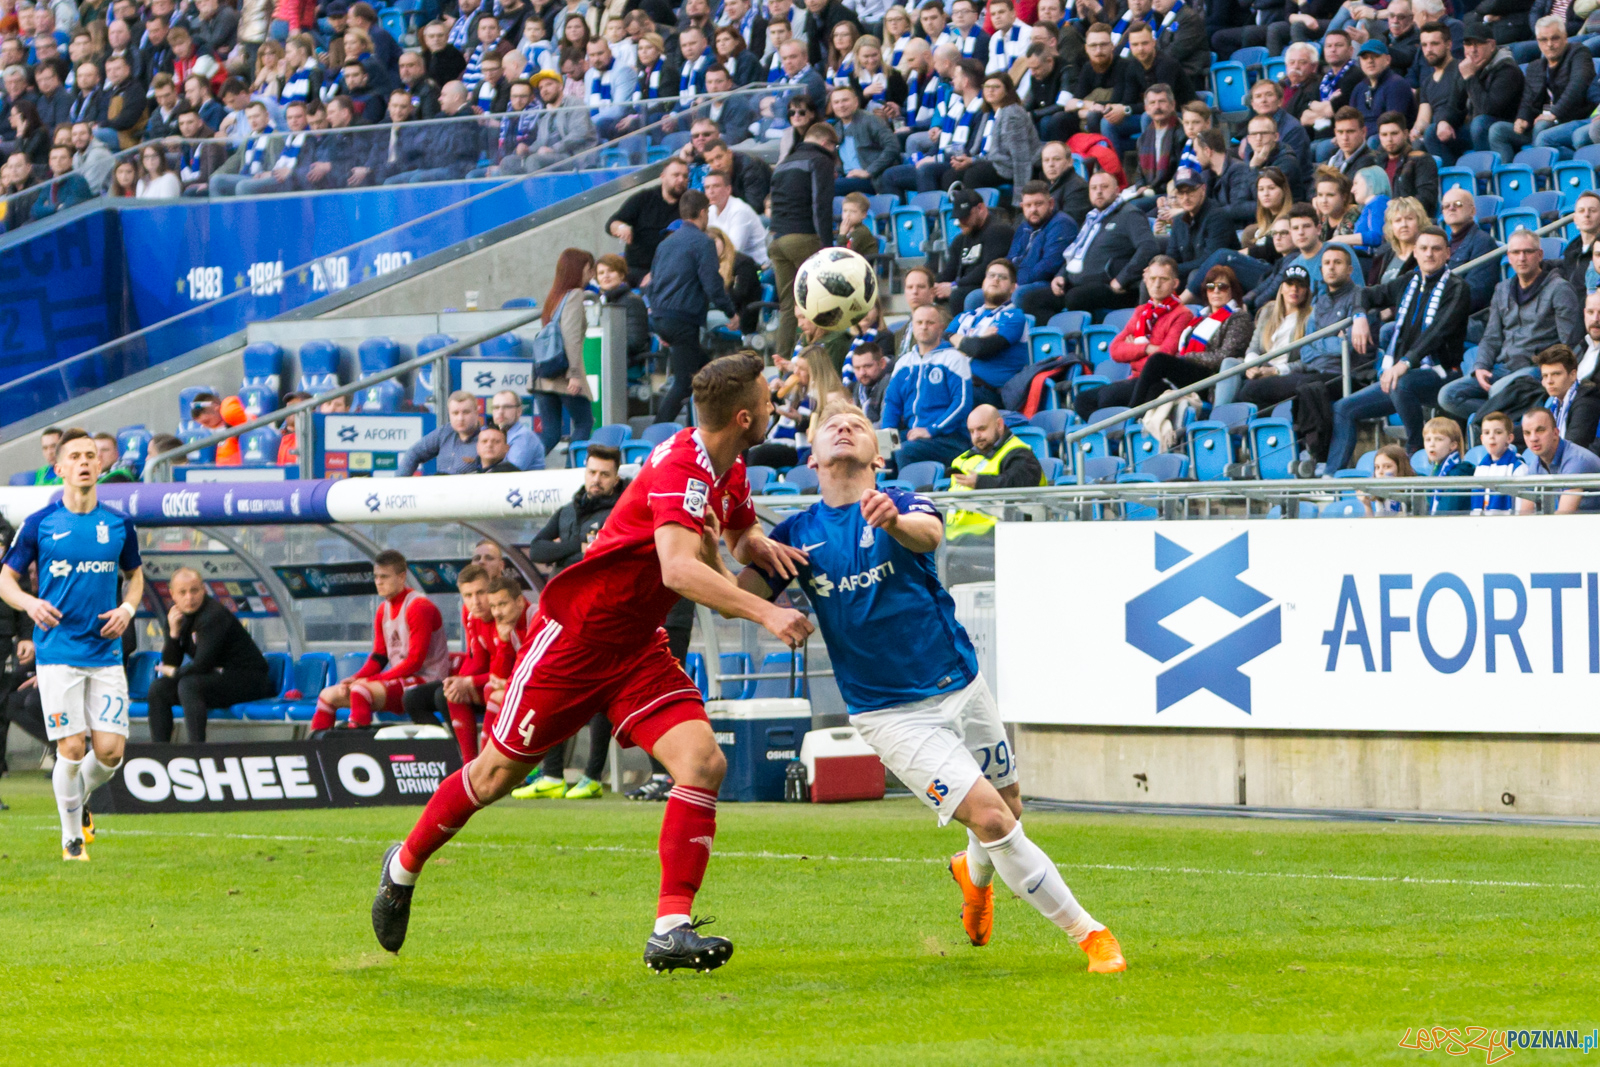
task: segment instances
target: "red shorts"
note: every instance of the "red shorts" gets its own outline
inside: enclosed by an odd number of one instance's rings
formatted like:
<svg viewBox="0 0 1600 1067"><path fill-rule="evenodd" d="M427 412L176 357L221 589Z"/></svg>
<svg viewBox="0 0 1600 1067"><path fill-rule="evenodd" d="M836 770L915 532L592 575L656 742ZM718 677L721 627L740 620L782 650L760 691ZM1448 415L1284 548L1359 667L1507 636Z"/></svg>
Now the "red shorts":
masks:
<svg viewBox="0 0 1600 1067"><path fill-rule="evenodd" d="M427 682L422 676L407 676L399 679L381 680L372 677L352 680L363 682L370 686L381 686L384 693L383 711L399 714L402 710L404 691Z"/></svg>
<svg viewBox="0 0 1600 1067"><path fill-rule="evenodd" d="M617 740L625 747L639 746L649 750L671 728L685 721L708 721L700 691L670 652L665 630L658 630L653 640L635 653L587 645L542 614L536 618L505 693L502 710L490 735L495 748L517 762L534 762L544 752L574 735L599 711L606 712Z"/></svg>

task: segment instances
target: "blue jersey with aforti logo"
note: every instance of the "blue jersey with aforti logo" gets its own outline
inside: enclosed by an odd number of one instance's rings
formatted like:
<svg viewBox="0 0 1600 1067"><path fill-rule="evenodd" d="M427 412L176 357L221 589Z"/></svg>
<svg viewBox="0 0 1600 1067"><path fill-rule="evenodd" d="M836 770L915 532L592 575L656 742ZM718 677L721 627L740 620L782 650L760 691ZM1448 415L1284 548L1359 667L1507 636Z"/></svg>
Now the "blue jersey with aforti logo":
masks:
<svg viewBox="0 0 1600 1067"><path fill-rule="evenodd" d="M819 502L780 523L770 534L773 539L806 550L810 562L799 567L800 580L814 608L846 706L852 714L880 710L951 693L971 683L979 674L975 651L967 633L955 618L955 604L939 582L933 554L914 553L900 544L886 531L868 526L857 503L840 509ZM885 489L901 514L940 515L930 500L918 494Z"/></svg>
<svg viewBox="0 0 1600 1067"><path fill-rule="evenodd" d="M58 501L28 517L3 563L24 577L31 563L38 562L39 597L57 608L62 615L58 624L50 629L34 628L37 663L86 667L113 666L122 663L120 638L102 638L99 632L106 623L98 616L117 607L119 573L134 570L142 565L133 522L99 504L87 514L75 514Z"/></svg>

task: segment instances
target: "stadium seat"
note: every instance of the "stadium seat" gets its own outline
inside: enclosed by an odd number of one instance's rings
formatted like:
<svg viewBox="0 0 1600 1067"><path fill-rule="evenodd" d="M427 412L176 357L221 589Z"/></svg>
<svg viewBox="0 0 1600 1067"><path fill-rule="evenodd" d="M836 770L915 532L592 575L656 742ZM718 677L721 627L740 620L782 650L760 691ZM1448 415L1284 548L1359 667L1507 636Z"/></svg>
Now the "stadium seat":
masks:
<svg viewBox="0 0 1600 1067"><path fill-rule="evenodd" d="M929 233L926 215L916 208L903 207L894 209L890 216L894 237L893 249L897 267L904 269L920 265L926 261L928 253Z"/></svg>
<svg viewBox="0 0 1600 1067"><path fill-rule="evenodd" d="M192 422L191 410L195 397L203 393L211 393L215 395L220 395L213 386L192 386L180 390L178 396L178 419L180 426Z"/></svg>
<svg viewBox="0 0 1600 1067"><path fill-rule="evenodd" d="M1490 192L1489 182L1495 169L1504 164L1499 155L1491 151L1474 151L1463 154L1456 162L1456 166L1470 171L1476 179L1478 192Z"/></svg>
<svg viewBox="0 0 1600 1067"><path fill-rule="evenodd" d="M1530 209L1521 207L1502 208L1493 225L1499 232L1497 236L1502 242L1508 239L1511 234L1520 229L1536 231L1541 225L1538 213Z"/></svg>
<svg viewBox="0 0 1600 1067"><path fill-rule="evenodd" d="M805 668L805 653L798 651L790 651L766 653L759 672L763 677L754 681L751 697L756 699L765 698L808 698L807 683L803 675ZM792 690L788 682L792 665L795 675Z"/></svg>
<svg viewBox="0 0 1600 1067"><path fill-rule="evenodd" d="M913 486L919 492L931 491L937 480L945 474L945 465L936 461L923 461L908 464L899 471L898 478Z"/></svg>
<svg viewBox="0 0 1600 1067"><path fill-rule="evenodd" d="M160 661L160 652L151 650L137 651L129 658L127 666L127 683L130 705L129 718L147 718L148 691L155 674L155 669Z"/></svg>
<svg viewBox="0 0 1600 1067"><path fill-rule="evenodd" d="M1069 408L1059 408L1038 412L1030 419L1030 423L1045 433L1047 439L1054 447L1054 452L1059 455L1061 440L1067 429L1077 423L1077 415Z"/></svg>
<svg viewBox="0 0 1600 1067"><path fill-rule="evenodd" d="M238 718L248 721L276 721L286 718L283 705L284 693L295 686L291 657L285 652L268 652L264 654L274 691L272 697L234 705L232 710Z"/></svg>
<svg viewBox="0 0 1600 1067"><path fill-rule="evenodd" d="M880 222L886 223L895 209L899 206L894 196L886 194L870 195L868 199L872 218Z"/></svg>
<svg viewBox="0 0 1600 1067"><path fill-rule="evenodd" d="M8 484L12 486L28 486L33 485L36 476L34 471L29 470L15 473L9 477Z"/></svg>
<svg viewBox="0 0 1600 1067"><path fill-rule="evenodd" d="M516 297L504 301L501 306L502 309L536 310L539 306L539 302L534 297Z"/></svg>
<svg viewBox="0 0 1600 1067"><path fill-rule="evenodd" d="M1286 77L1286 62L1284 56L1269 56L1261 62L1262 76L1268 80L1280 82Z"/></svg>
<svg viewBox="0 0 1600 1067"><path fill-rule="evenodd" d="M1243 434L1249 422L1257 416L1257 405L1250 403L1237 402L1215 406L1211 412L1209 418L1226 426L1231 434Z"/></svg>
<svg viewBox="0 0 1600 1067"><path fill-rule="evenodd" d="M1129 409L1125 406L1112 406L1095 410L1087 420L1086 425L1093 425L1112 419L1119 419ZM1116 440L1122 437L1127 427L1124 420L1103 429L1109 440Z"/></svg>
<svg viewBox="0 0 1600 1067"><path fill-rule="evenodd" d="M1228 58L1229 62L1241 64L1248 71L1253 69L1259 70L1269 54L1267 48L1260 46L1247 46L1235 50Z"/></svg>
<svg viewBox="0 0 1600 1067"><path fill-rule="evenodd" d="M1055 456L1050 456L1041 461L1045 485L1054 485L1064 474L1064 462Z"/></svg>
<svg viewBox="0 0 1600 1067"><path fill-rule="evenodd" d="M1342 499L1325 504L1319 512L1319 518L1326 518L1366 517L1367 513L1366 507L1357 499Z"/></svg>
<svg viewBox="0 0 1600 1067"><path fill-rule="evenodd" d="M1576 159L1557 163L1552 169L1552 182L1561 199L1561 211L1564 213L1572 211L1580 194L1595 189L1595 174L1593 165Z"/></svg>
<svg viewBox="0 0 1600 1067"><path fill-rule="evenodd" d="M1078 478L1079 484L1099 484L1112 483L1124 469L1124 460L1118 456L1089 457L1081 463Z"/></svg>
<svg viewBox="0 0 1600 1067"><path fill-rule="evenodd" d="M480 357L484 359L515 360L523 358L523 343L521 337L514 333L505 333L485 341L478 346Z"/></svg>
<svg viewBox="0 0 1600 1067"><path fill-rule="evenodd" d="M277 409L279 397L275 390L262 386L247 386L240 389L238 395L248 415L253 419Z"/></svg>
<svg viewBox="0 0 1600 1067"><path fill-rule="evenodd" d="M1441 198L1452 189L1460 188L1476 195L1477 185L1476 176L1468 168L1457 166L1450 166L1439 169L1440 194Z"/></svg>
<svg viewBox="0 0 1600 1067"><path fill-rule="evenodd" d="M1361 472L1363 476L1371 476L1373 472L1376 455L1376 450L1369 450L1361 455L1356 462L1355 470Z"/></svg>
<svg viewBox="0 0 1600 1067"><path fill-rule="evenodd" d="M1092 325L1083 327L1081 332L1082 340L1082 353L1085 360L1095 368L1095 373L1102 373L1102 364L1112 362L1109 350L1110 345L1120 331L1120 327L1113 327L1109 325Z"/></svg>
<svg viewBox="0 0 1600 1067"><path fill-rule="evenodd" d="M819 481L816 471L808 467L802 466L796 466L784 475L784 483L796 486L802 494L810 495L817 493Z"/></svg>
<svg viewBox="0 0 1600 1067"><path fill-rule="evenodd" d="M118 453L120 458L137 472L142 470L149 453L149 445L152 438L152 433L142 425L124 427L117 432ZM31 480L31 472L24 472Z"/></svg>
<svg viewBox="0 0 1600 1067"><path fill-rule="evenodd" d="M928 191L908 195L907 205L920 211L926 216L934 216L939 214L950 204L946 193L939 191Z"/></svg>
<svg viewBox="0 0 1600 1067"><path fill-rule="evenodd" d="M215 463L217 446L213 445L202 449L188 453L185 462L192 464L210 464ZM200 428L189 427L176 434L184 444L190 444L204 439L209 436L211 432Z"/></svg>
<svg viewBox="0 0 1600 1067"><path fill-rule="evenodd" d="M389 414L400 410L404 395L404 387L396 379L388 379L369 386L354 395L354 410L366 414Z"/></svg>
<svg viewBox="0 0 1600 1067"><path fill-rule="evenodd" d="M1476 210L1475 221L1486 230L1490 229L1496 216L1503 206L1501 198L1493 194L1482 194L1476 198Z"/></svg>
<svg viewBox="0 0 1600 1067"><path fill-rule="evenodd" d="M1189 461L1183 454L1174 452L1154 454L1135 465L1136 473L1153 475L1158 481L1167 482L1181 480L1187 473Z"/></svg>
<svg viewBox="0 0 1600 1067"><path fill-rule="evenodd" d="M1102 431L1083 436L1072 442L1073 477L1081 480L1085 463L1090 460L1111 457L1111 451L1107 437Z"/></svg>
<svg viewBox="0 0 1600 1067"><path fill-rule="evenodd" d="M1534 172L1537 186L1548 189L1552 168L1560 159L1559 153L1555 148L1540 146L1530 146L1517 151L1512 162L1512 166L1526 166Z"/></svg>
<svg viewBox="0 0 1600 1067"><path fill-rule="evenodd" d="M683 427L676 423L656 423L647 427L638 439L631 438L623 442L624 462L632 463L642 461L655 446L668 439Z"/></svg>
<svg viewBox="0 0 1600 1067"><path fill-rule="evenodd" d="M1590 144L1575 150L1573 160L1587 163L1595 167L1600 167L1600 144Z"/></svg>
<svg viewBox="0 0 1600 1067"><path fill-rule="evenodd" d="M1150 436L1138 422L1125 428L1121 452L1134 470L1138 471L1140 463L1159 453L1160 449L1159 442Z"/></svg>
<svg viewBox="0 0 1600 1067"><path fill-rule="evenodd" d="M335 662L335 674L334 681L341 681L354 675L364 664L369 656L369 652L353 651L344 653L338 656Z"/></svg>
<svg viewBox="0 0 1600 1067"><path fill-rule="evenodd" d="M1212 64L1210 71L1211 90L1216 96L1216 107L1224 124L1240 123L1249 112L1248 98L1249 78L1245 67L1241 63L1229 61Z"/></svg>
<svg viewBox="0 0 1600 1067"><path fill-rule="evenodd" d="M388 32L397 42L403 40L407 34L405 16L395 8L385 7L377 12L382 28Z"/></svg>
<svg viewBox="0 0 1600 1067"><path fill-rule="evenodd" d="M1535 212L1540 216L1541 224L1553 222L1562 209L1561 202L1561 194L1553 190L1543 190L1534 193L1524 199L1518 208Z"/></svg>
<svg viewBox="0 0 1600 1067"><path fill-rule="evenodd" d="M1060 332L1050 328L1040 328L1031 331L1028 338L1030 362L1038 362L1066 355L1066 339Z"/></svg>
<svg viewBox="0 0 1600 1067"><path fill-rule="evenodd" d="M1030 425L1011 427L1013 435L1027 443L1041 460L1051 456L1048 440L1044 431Z"/></svg>
<svg viewBox="0 0 1600 1067"><path fill-rule="evenodd" d="M319 339L302 343L299 350L300 369L302 376L310 374L323 375L338 375L340 368L341 351L338 345L328 340Z"/></svg>
<svg viewBox="0 0 1600 1067"><path fill-rule="evenodd" d="M703 654L698 652L688 652L685 658L684 668L700 691L703 698L709 698L709 690Z"/></svg>
<svg viewBox="0 0 1600 1067"><path fill-rule="evenodd" d="M1284 420L1268 417L1249 420L1247 431L1251 456L1256 468L1256 477L1265 480L1287 479L1293 477L1292 467L1299 457L1292 424Z"/></svg>
<svg viewBox="0 0 1600 1067"><path fill-rule="evenodd" d="M1212 481L1227 480L1226 468L1233 462L1230 431L1225 424L1214 420L1203 420L1190 424L1188 428L1188 450L1195 481Z"/></svg>
<svg viewBox="0 0 1600 1067"><path fill-rule="evenodd" d="M452 336L438 333L426 335L417 342L415 349L418 356L427 354L456 343L457 339Z"/></svg>
<svg viewBox="0 0 1600 1067"><path fill-rule="evenodd" d="M364 377L390 369L400 362L400 348L391 338L384 336L377 336L364 339L358 347L358 366L360 376Z"/></svg>
<svg viewBox="0 0 1600 1067"><path fill-rule="evenodd" d="M1104 327L1110 328L1118 332L1132 319L1134 309L1129 308L1110 310L1104 314L1101 323Z"/></svg>
<svg viewBox="0 0 1600 1067"><path fill-rule="evenodd" d="M721 653L720 660L721 665L719 673L728 674L754 674L751 656L744 652ZM750 680L732 680L721 682L719 692L719 699L749 699L754 688L754 682Z"/></svg>
<svg viewBox="0 0 1600 1067"><path fill-rule="evenodd" d="M1532 168L1513 164L1496 167L1491 177L1494 192L1501 197L1505 207L1518 207L1524 199L1536 191L1535 177Z"/></svg>
<svg viewBox="0 0 1600 1067"><path fill-rule="evenodd" d="M746 476L753 495L761 495L769 481L775 477L776 472L773 467L757 465L748 465L746 469Z"/></svg>
<svg viewBox="0 0 1600 1067"><path fill-rule="evenodd" d="M281 441L281 433L269 426L264 426L248 432L240 436L241 452L241 463L246 466L269 466L276 465L279 446Z"/></svg>
<svg viewBox="0 0 1600 1067"><path fill-rule="evenodd" d="M242 386L261 386L276 392L280 390L283 359L283 350L278 344L271 342L255 342L244 348Z"/></svg>

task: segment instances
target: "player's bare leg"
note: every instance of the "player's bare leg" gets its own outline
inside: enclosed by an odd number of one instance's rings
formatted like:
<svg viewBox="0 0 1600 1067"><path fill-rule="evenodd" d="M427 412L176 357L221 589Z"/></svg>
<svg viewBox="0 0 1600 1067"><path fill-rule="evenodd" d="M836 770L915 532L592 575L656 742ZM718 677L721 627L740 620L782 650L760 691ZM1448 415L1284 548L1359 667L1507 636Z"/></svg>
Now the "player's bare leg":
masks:
<svg viewBox="0 0 1600 1067"><path fill-rule="evenodd" d="M349 697L350 714L348 724L351 728L363 728L370 727L375 712L386 710L387 686L380 682L358 681L351 685Z"/></svg>
<svg viewBox="0 0 1600 1067"><path fill-rule="evenodd" d="M309 728L311 733L334 728L337 720L336 715L337 709L351 707L352 681L348 679L324 688L318 695L316 707Z"/></svg>
<svg viewBox="0 0 1600 1067"><path fill-rule="evenodd" d="M427 859L463 828L474 813L510 793L523 780L534 763L516 762L492 745L465 766L447 777L435 792L405 842L391 847L385 855L378 893L372 907L373 928L381 947L397 954L406 938L412 894L418 877Z"/></svg>
<svg viewBox="0 0 1600 1067"><path fill-rule="evenodd" d="M964 892L963 921L975 945L988 942L988 922L982 924L982 940L973 932L978 923L969 920L969 906L978 903L969 892L969 885L986 901L988 914L992 915L992 878L997 872L1014 894L1030 902L1040 913L1065 931L1089 955L1089 971L1099 973L1122 971L1127 967L1115 937L1078 904L1050 857L1023 833L1020 816L1020 788L1014 784L1006 788L1006 796L982 777L975 782L955 812L954 818L969 830L969 850L952 861L952 871Z"/></svg>
<svg viewBox="0 0 1600 1067"><path fill-rule="evenodd" d="M658 846L662 871L656 928L646 942L645 963L658 972L685 967L706 971L719 967L730 958L734 947L727 938L701 935L696 928L711 920L695 923L690 912L708 864L715 836L717 794L726 771L726 761L708 721L700 720L682 722L668 730L652 747L651 754L667 768L675 783L668 795Z"/></svg>

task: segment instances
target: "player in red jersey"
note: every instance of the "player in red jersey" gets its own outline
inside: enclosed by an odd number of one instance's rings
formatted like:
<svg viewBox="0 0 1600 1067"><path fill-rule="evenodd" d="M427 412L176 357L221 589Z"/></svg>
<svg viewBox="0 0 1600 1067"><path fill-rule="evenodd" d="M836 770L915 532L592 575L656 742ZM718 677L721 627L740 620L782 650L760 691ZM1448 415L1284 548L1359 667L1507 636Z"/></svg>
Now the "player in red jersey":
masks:
<svg viewBox="0 0 1600 1067"><path fill-rule="evenodd" d="M546 585L530 640L519 655L490 744L478 758L442 782L407 839L386 853L371 917L378 942L397 953L405 939L415 881L426 860L462 828L475 812L510 792L549 748L566 740L600 711L606 712L621 745L641 747L665 764L676 783L668 799L658 846L661 866L658 918L646 945L645 962L657 971L685 966L707 971L723 964L733 952L730 940L700 934L690 916L714 840L716 797L726 767L697 688L670 653L662 622L681 595L732 617L756 621L792 648L802 643L813 627L800 612L778 607L737 587L715 553L719 529L735 559L793 577L803 553L765 538L756 522L741 454L764 438L772 405L757 354L746 352L713 360L694 377L693 390L700 428L681 431L654 449L585 556Z"/></svg>
<svg viewBox="0 0 1600 1067"><path fill-rule="evenodd" d="M485 699L482 747L486 748L503 704L504 696L518 656L532 634L537 616L536 608L524 598L520 582L507 574L489 582L487 590L487 601L492 621L489 662L480 691Z"/></svg>
<svg viewBox="0 0 1600 1067"><path fill-rule="evenodd" d="M471 563L462 569L456 579L461 601L461 622L463 637L463 659L452 675L440 681L427 683L405 690L404 709L416 723L437 725L439 713L447 717L465 762L478 755L478 716L485 706L484 688L489 676L490 659L495 640L495 623L488 605L488 588L493 576L481 564Z"/></svg>
<svg viewBox="0 0 1600 1067"><path fill-rule="evenodd" d="M316 731L335 727L337 707L350 707L349 726L359 728L370 726L374 711L402 709L404 690L422 683L441 680L449 673L448 648L439 610L426 596L407 587L407 563L403 554L389 549L375 557L373 570L375 587L383 600L376 614L373 652L356 674L321 691L310 729Z"/></svg>

